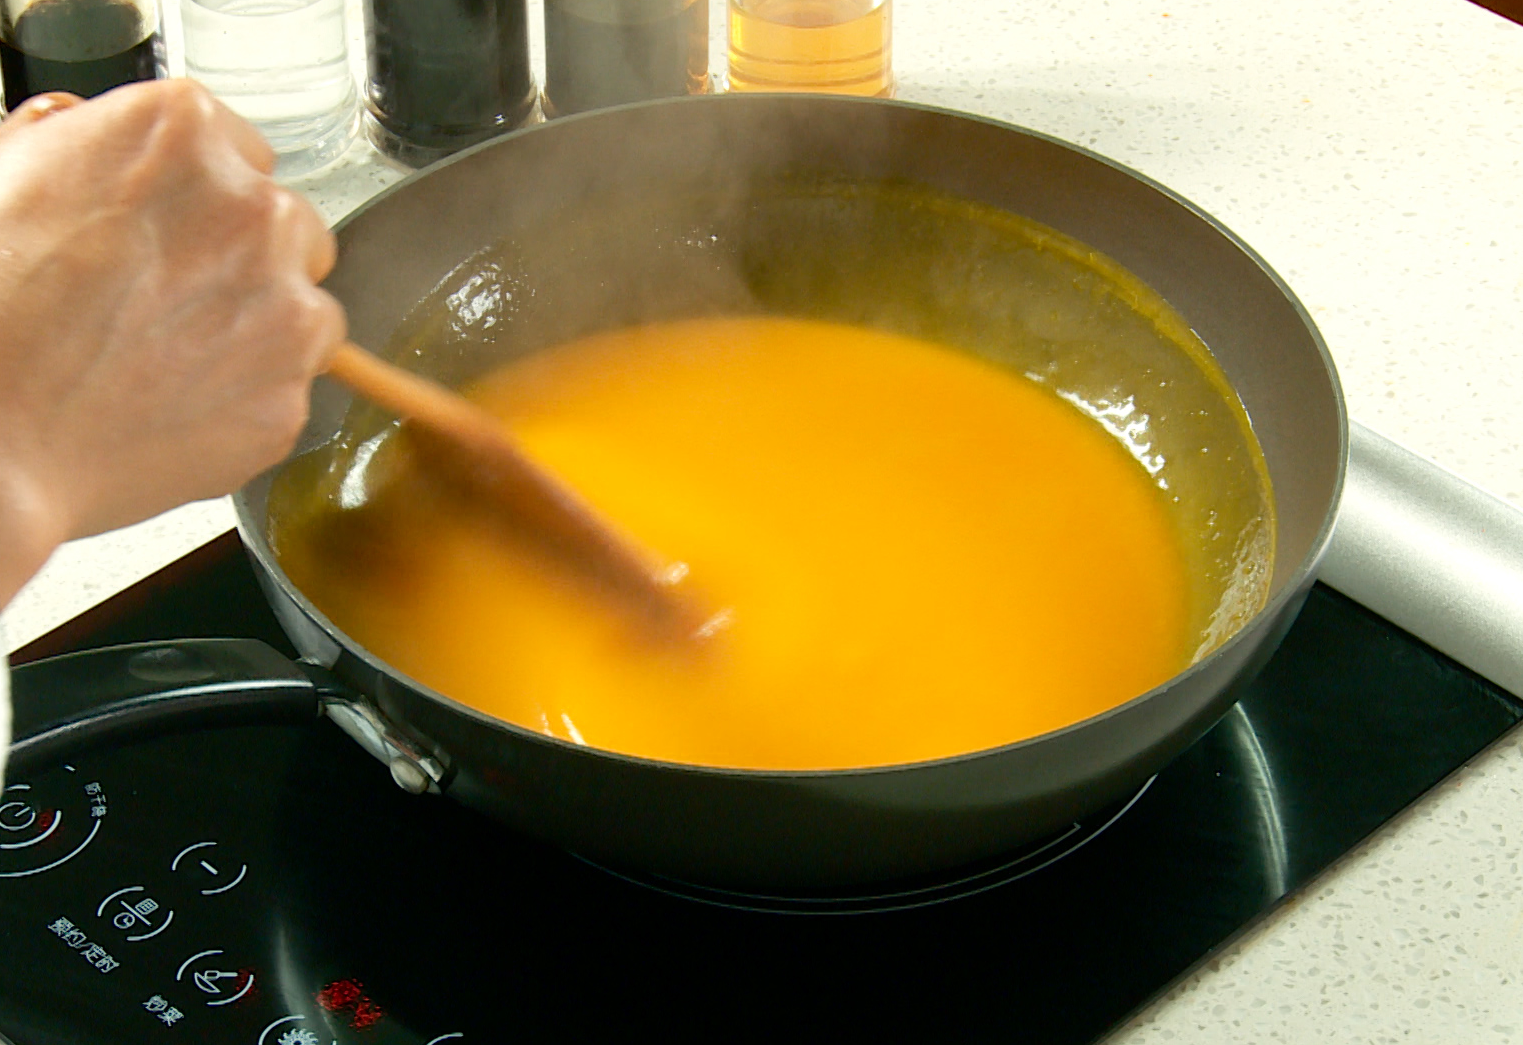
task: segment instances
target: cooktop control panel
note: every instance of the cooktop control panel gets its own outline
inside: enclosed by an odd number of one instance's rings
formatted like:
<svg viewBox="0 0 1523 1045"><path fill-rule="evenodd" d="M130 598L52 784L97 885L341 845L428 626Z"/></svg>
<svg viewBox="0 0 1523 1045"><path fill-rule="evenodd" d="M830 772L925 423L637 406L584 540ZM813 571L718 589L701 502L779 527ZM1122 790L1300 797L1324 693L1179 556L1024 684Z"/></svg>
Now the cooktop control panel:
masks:
<svg viewBox="0 0 1523 1045"><path fill-rule="evenodd" d="M1522 718L1519 702L1344 597L1319 586L1275 658L1221 723L1112 814L994 869L878 890L911 903L885 905L878 894L765 901L607 871L511 832L444 797L403 794L383 767L327 721L192 732L96 751L6 785L0 797L0 1042L24 1045L427 1045L576 1040L1028 1040L1075 1045L1097 1041ZM51 637L33 653L169 637L243 636L282 641L235 539L218 542ZM36 711L47 694L28 694L18 673L17 714Z"/></svg>
<svg viewBox="0 0 1523 1045"><path fill-rule="evenodd" d="M366 953L331 943L361 936L345 928L352 920L391 926L401 936L409 919L425 917L400 895L388 910L361 906L312 912L312 905L342 905L342 881L315 893L305 888L314 876L360 873L360 869L293 869L308 846L334 841L327 817L344 804L342 795L315 795L309 808L264 807L268 792L218 771L220 766L244 764L299 778L302 760L351 754L319 751L333 736L300 737L314 731L270 728L199 734L60 766L38 777L7 783L0 806L0 949L4 954L5 995L57 1013L47 1026L10 1026L0 1014L0 1031L21 1045L73 1042L225 1042L252 1045L333 1045L358 1041L416 1045L473 1040L445 1011L396 1010L375 984ZM152 764L168 757L204 770L168 794L154 794Z"/></svg>

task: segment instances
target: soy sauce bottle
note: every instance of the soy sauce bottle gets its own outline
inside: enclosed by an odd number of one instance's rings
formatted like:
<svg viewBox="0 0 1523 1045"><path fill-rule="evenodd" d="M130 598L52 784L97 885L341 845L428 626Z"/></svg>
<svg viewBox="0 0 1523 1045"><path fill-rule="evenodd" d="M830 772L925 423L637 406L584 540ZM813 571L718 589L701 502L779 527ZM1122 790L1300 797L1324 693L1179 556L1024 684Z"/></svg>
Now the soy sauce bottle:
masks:
<svg viewBox="0 0 1523 1045"><path fill-rule="evenodd" d="M366 0L364 7L368 54L367 131L372 141L383 153L412 166L422 166L467 146L520 126L531 114L537 96L530 73L526 0Z"/></svg>
<svg viewBox="0 0 1523 1045"><path fill-rule="evenodd" d="M89 98L126 83L159 78L165 73L163 41L157 3L152 0L0 0L0 79L6 112L32 96L51 91L65 91Z"/></svg>
<svg viewBox="0 0 1523 1045"><path fill-rule="evenodd" d="M708 0L544 0L546 65L545 108L547 116L570 114L594 108L658 98L700 93L708 88Z"/></svg>

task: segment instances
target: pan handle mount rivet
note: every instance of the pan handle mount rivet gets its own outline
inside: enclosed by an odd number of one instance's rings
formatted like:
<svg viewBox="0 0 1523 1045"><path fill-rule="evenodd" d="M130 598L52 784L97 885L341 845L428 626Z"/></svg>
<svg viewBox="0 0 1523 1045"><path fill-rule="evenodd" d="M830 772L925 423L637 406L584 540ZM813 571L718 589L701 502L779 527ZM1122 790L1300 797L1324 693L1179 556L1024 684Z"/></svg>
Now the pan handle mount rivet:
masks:
<svg viewBox="0 0 1523 1045"><path fill-rule="evenodd" d="M428 774L416 763L404 757L397 757L390 760L389 767L394 782L403 790L411 794L420 795L428 791L432 781Z"/></svg>
<svg viewBox="0 0 1523 1045"><path fill-rule="evenodd" d="M414 795L439 790L445 777L445 771L439 760L425 753L414 739L405 736L385 719L379 711L363 703L350 700L336 699L323 703L324 713L368 752L387 765L394 781L400 788Z"/></svg>

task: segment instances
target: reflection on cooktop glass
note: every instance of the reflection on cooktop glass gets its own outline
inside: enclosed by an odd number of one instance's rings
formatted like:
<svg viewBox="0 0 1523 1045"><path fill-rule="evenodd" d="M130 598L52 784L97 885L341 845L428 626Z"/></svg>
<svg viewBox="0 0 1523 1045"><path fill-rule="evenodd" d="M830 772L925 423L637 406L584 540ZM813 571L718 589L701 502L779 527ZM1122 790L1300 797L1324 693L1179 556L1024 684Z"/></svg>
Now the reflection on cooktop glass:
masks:
<svg viewBox="0 0 1523 1045"><path fill-rule="evenodd" d="M857 1039L1077 1043L1097 1041L1520 719L1517 702L1336 593L1319 587L1271 666L1216 728L1131 798L1051 839L933 880L892 883L846 895L774 897L713 891L595 865L512 833L444 798L401 793L385 770L326 721L184 734L99 752L7 784L0 802L0 1037L16 1045L156 1045L176 1039L230 1045L314 1045L671 1038ZM151 637L258 636L286 648L231 535L22 652L26 656ZM28 691L24 668L16 674L20 714L49 696Z"/></svg>

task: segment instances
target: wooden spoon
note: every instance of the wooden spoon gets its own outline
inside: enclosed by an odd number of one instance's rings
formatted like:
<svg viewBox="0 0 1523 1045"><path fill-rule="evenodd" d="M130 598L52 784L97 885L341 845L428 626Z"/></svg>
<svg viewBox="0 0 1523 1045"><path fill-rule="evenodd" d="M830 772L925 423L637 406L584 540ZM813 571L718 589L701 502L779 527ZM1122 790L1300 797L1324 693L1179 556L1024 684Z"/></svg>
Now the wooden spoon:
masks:
<svg viewBox="0 0 1523 1045"><path fill-rule="evenodd" d="M690 636L704 632L706 618L690 600L672 587L685 571L679 566L662 565L659 559L604 520L572 490L527 457L496 418L458 394L433 381L386 362L348 341L338 347L327 374L372 402L404 418L430 437L422 442L450 472L516 525L547 541L576 564L631 601L648 623Z"/></svg>

